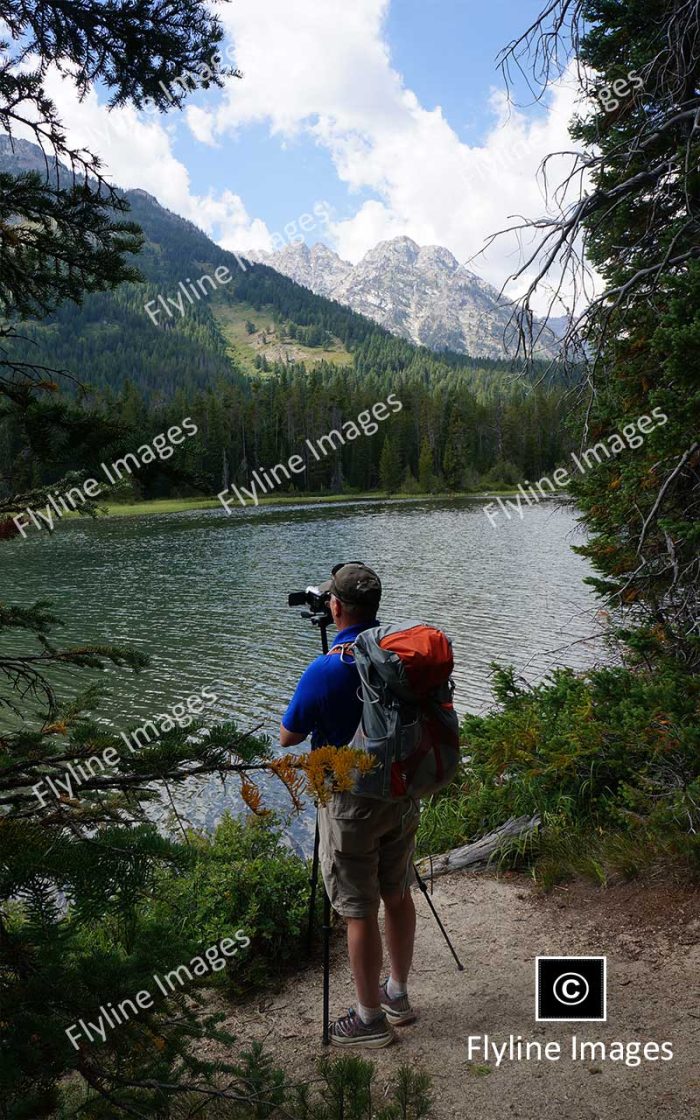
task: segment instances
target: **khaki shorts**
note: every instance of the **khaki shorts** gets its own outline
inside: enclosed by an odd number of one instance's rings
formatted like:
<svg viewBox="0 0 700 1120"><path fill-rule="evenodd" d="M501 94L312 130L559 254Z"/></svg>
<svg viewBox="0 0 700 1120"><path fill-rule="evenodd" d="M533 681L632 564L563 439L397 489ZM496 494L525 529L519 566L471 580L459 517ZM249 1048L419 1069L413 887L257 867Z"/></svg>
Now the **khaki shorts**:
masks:
<svg viewBox="0 0 700 1120"><path fill-rule="evenodd" d="M420 813L417 804L409 798L387 801L359 796L344 792L334 794L329 803L319 809L320 864L327 893L334 908L343 918L363 918L377 913L381 896L405 892L413 876L412 860Z"/></svg>

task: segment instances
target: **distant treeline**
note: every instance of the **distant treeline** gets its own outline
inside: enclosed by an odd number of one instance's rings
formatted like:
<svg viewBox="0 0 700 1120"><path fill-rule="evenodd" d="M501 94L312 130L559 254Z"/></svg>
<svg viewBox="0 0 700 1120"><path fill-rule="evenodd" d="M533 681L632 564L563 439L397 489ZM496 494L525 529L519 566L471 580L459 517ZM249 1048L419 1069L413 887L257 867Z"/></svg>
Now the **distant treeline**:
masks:
<svg viewBox="0 0 700 1120"><path fill-rule="evenodd" d="M310 372L298 369L238 384L222 383L214 390L199 392L180 390L164 404L151 403L130 383L118 393L105 392L92 398L90 423L75 421L88 444L67 446L50 464L35 464L20 445L9 420L0 425L0 474L15 487L57 480L66 469L89 470L108 454L123 455L189 415L200 431L168 461L138 475L123 490L123 497L158 497L202 492L215 493L232 483L247 484L255 468L267 468L301 454L308 467L279 489L309 492L355 490L458 490L537 479L565 459L570 449L564 421L569 399L561 388L513 388L497 397L474 392L461 372L449 371L431 380L403 373L361 374L322 366ZM391 393L404 407L385 416L373 432L371 408ZM347 438L323 442L326 452L317 460L305 440L314 443L334 430ZM348 439L343 424L359 419L360 434ZM100 431L109 434L109 447L100 444ZM118 438L111 436L116 422Z"/></svg>

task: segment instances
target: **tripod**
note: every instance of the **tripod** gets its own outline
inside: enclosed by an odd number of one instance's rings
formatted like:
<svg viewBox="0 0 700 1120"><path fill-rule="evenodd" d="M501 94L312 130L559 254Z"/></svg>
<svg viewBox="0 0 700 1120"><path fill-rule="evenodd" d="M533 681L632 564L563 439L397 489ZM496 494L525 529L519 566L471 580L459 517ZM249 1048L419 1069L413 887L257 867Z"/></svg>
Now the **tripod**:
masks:
<svg viewBox="0 0 700 1120"><path fill-rule="evenodd" d="M323 1042L327 1046L330 1041L329 1034L330 956L331 904L324 883L323 914ZM317 806L308 918L307 943L310 952L312 946L319 867L319 844L320 840L318 810ZM427 885L414 863L414 872L418 886L424 896L459 970L464 969L436 910L428 891ZM327 632L327 628L330 623L329 615L309 612L303 612L320 630L323 654L327 654L329 650Z"/></svg>
<svg viewBox="0 0 700 1120"><path fill-rule="evenodd" d="M328 1045L330 1041L329 1034L330 960L331 904L324 883L323 892L323 1012L323 1044ZM316 895L319 870L319 845L320 841L318 809L317 805L309 906L307 938L308 951L312 949ZM327 654L329 650L327 632L329 621L327 616L314 615L308 612L311 622L319 627L323 654Z"/></svg>

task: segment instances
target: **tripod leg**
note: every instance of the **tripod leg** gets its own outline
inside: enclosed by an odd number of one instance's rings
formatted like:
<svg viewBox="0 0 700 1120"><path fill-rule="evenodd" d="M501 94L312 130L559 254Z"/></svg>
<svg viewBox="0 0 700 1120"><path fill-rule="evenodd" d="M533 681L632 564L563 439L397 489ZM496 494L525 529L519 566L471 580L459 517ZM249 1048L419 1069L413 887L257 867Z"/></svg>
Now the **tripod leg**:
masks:
<svg viewBox="0 0 700 1120"><path fill-rule="evenodd" d="M313 941L316 895L318 879L319 865L319 836L318 809L317 809L312 870L310 884L310 891L307 934L307 950L311 952Z"/></svg>
<svg viewBox="0 0 700 1120"><path fill-rule="evenodd" d="M431 899L425 882L420 875L416 866L414 864L414 870L418 885L424 896L428 904L442 934L453 956L459 971L463 971L464 967L460 961L458 956L443 925Z"/></svg>
<svg viewBox="0 0 700 1120"><path fill-rule="evenodd" d="M328 1045L330 1041L329 1034L330 1006L330 951L331 907L330 902L324 885L323 894L323 1010L323 1044ZM309 902L307 942L309 953L312 949L313 941L315 910L315 904L319 872L319 846L320 840L317 808L316 823L311 881L311 890Z"/></svg>
<svg viewBox="0 0 700 1120"><path fill-rule="evenodd" d="M330 1041L329 1034L330 1012L330 942L331 920L331 904L327 893L324 888L323 919L323 1044L328 1045Z"/></svg>

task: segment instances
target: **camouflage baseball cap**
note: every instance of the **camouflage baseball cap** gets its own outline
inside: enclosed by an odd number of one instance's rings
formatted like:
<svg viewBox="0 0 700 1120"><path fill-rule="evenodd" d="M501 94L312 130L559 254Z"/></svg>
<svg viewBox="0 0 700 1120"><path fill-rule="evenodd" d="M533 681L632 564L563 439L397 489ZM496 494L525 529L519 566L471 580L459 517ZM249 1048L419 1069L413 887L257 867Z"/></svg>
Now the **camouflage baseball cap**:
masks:
<svg viewBox="0 0 700 1120"><path fill-rule="evenodd" d="M331 579L320 586L319 591L323 594L329 592L336 596L340 601L349 605L366 606L378 606L382 591L381 581L376 573L361 561L336 564L332 570Z"/></svg>

